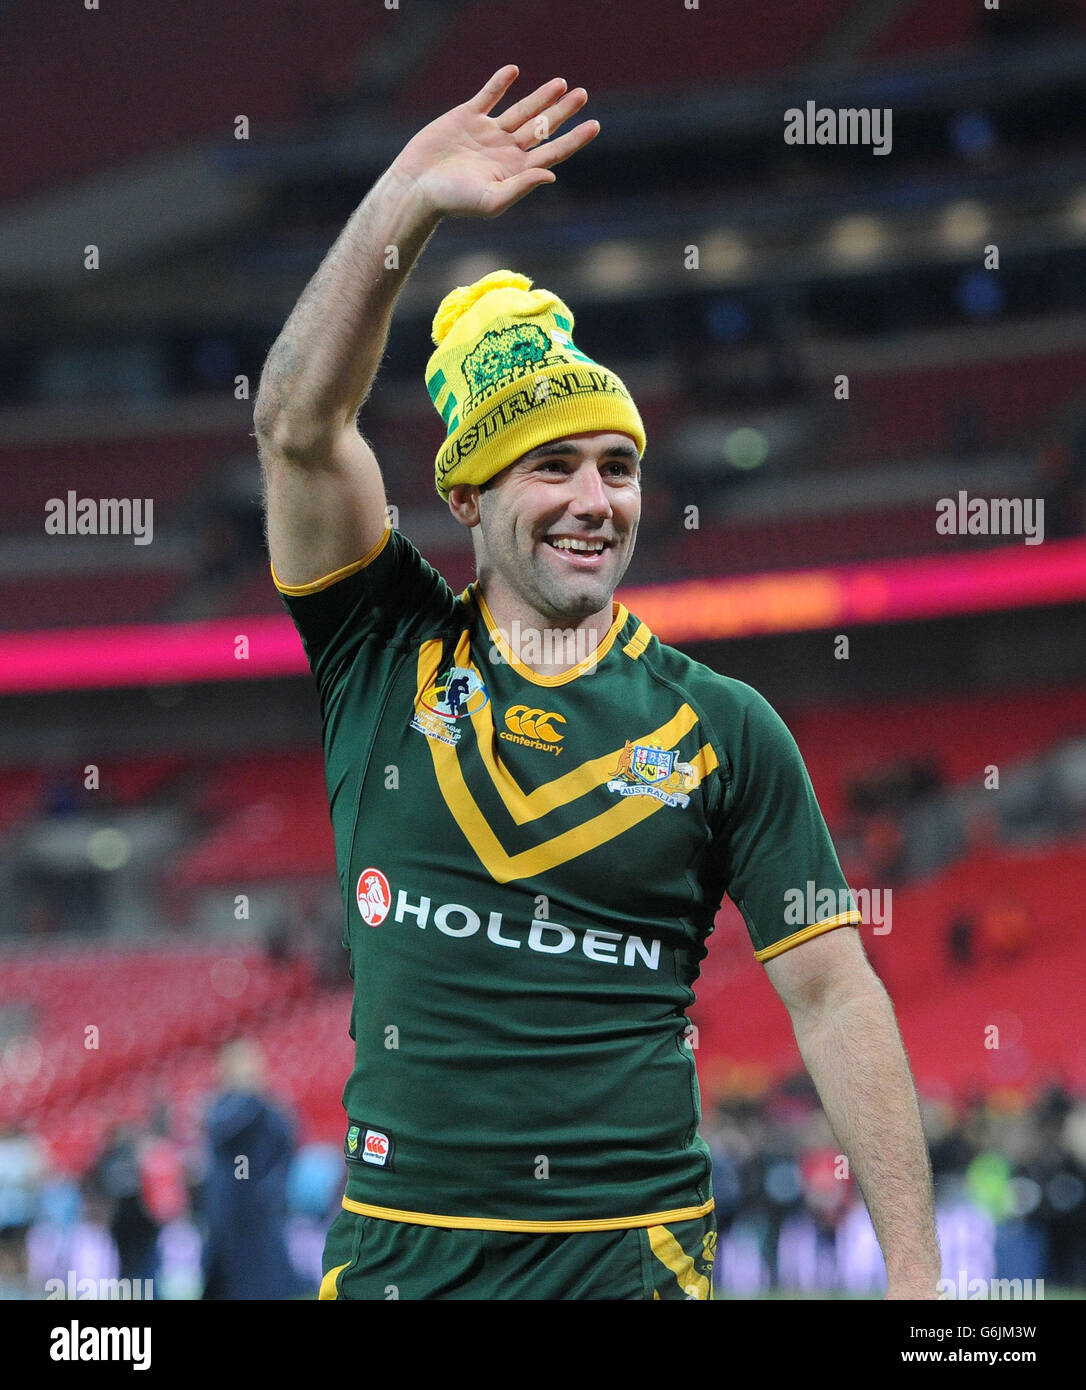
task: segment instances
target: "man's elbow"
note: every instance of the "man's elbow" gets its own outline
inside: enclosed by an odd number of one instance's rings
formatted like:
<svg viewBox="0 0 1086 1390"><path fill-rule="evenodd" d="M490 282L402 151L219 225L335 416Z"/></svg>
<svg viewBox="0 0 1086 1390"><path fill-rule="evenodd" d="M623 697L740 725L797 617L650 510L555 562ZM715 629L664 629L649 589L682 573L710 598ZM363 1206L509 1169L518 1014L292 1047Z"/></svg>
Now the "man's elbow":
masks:
<svg viewBox="0 0 1086 1390"><path fill-rule="evenodd" d="M283 463L301 467L315 467L326 461L330 453L330 429L311 419L307 419L285 409L277 399L259 393L254 408L253 421L259 456L265 471L277 463Z"/></svg>

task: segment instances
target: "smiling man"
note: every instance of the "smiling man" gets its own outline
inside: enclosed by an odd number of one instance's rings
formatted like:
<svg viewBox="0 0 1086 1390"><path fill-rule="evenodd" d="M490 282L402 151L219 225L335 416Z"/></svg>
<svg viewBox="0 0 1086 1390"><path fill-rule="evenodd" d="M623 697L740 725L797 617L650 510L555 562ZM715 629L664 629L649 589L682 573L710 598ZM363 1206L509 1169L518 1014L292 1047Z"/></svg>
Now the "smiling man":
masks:
<svg viewBox="0 0 1086 1390"><path fill-rule="evenodd" d="M425 371L428 390L449 431L436 460L437 487L459 522L471 529L480 591L502 632L572 631L582 653L602 640L613 621L612 596L631 559L640 515L640 459L646 438L638 410L620 378L573 345L573 312L554 294L534 288L524 275L501 270L446 295L434 319L435 350Z"/></svg>
<svg viewBox="0 0 1086 1390"><path fill-rule="evenodd" d="M455 488L451 509L462 523L475 527L476 560L480 583L494 608L520 605L542 624L581 620L607 606L631 559L640 511L640 455L636 444L627 437L602 433L547 443L525 454L486 489L487 501L472 487Z"/></svg>
<svg viewBox="0 0 1086 1390"><path fill-rule="evenodd" d="M634 552L645 428L624 382L576 343L570 306L507 269L451 291L437 309L425 386L447 430L435 461L436 488L473 539L478 580L457 596L388 518L381 470L355 423L380 361L396 296L442 216L496 216L555 175L550 170L597 135L595 121L549 139L587 98L557 78L494 118L517 70L509 66L410 141L359 207L297 304L266 362L256 408L273 576L302 637L320 692L327 779L355 997L351 1020L356 1062L344 1090L346 1191L325 1247L322 1299L709 1299L715 1243L710 1153L698 1133L701 1103L686 1014L722 894L730 893L793 1020L798 1044L870 1208L887 1262L890 1297L934 1297L939 1271L928 1165L911 1078L888 999L866 962L852 909L797 923L788 905L803 884L836 903L847 888L798 750L780 719L756 692L666 646L613 596Z"/></svg>

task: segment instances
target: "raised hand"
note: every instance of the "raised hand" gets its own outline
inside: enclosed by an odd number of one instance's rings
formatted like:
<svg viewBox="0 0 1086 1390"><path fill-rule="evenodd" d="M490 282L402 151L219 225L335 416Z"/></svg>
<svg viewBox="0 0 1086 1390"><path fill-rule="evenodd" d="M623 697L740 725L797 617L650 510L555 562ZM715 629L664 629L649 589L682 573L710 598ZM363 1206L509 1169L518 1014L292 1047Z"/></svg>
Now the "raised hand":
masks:
<svg viewBox="0 0 1086 1390"><path fill-rule="evenodd" d="M588 100L583 87L567 92L564 79L551 80L495 118L489 114L511 87L520 70L513 64L499 69L474 97L430 123L411 140L392 165L393 170L413 184L427 209L438 214L491 218L500 215L536 187L556 180L552 168L589 143L599 132L599 122L588 119L558 139L548 138Z"/></svg>

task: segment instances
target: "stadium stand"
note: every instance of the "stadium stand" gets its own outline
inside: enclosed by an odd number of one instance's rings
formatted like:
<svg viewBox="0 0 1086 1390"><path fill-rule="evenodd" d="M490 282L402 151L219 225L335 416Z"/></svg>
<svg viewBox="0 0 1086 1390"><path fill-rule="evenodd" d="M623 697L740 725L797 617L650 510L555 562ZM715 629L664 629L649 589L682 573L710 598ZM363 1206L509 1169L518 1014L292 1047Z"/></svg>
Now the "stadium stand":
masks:
<svg viewBox="0 0 1086 1390"><path fill-rule="evenodd" d="M658 7L650 0L611 0L595 9L567 6L558 25L553 11L530 11L510 0L493 3L476 0L459 19L474 36L473 53L481 69L495 70L505 59L509 33L514 25L523 54L546 54L550 67L575 69L577 57L589 47L599 53L593 88L602 94L719 80L747 79L795 66L811 58L819 41L848 8L847 0L788 0L778 7L772 30L762 22L759 13L734 0L715 6L712 16L691 10L682 17L687 27L661 25ZM405 114L460 100L457 71L438 54L402 93L398 109ZM608 31L608 21L621 10L623 23L652 41L637 47L611 47L599 41ZM692 42L690 33L697 25L702 36L709 25L728 34L727 43ZM528 81L546 81L525 62L522 70Z"/></svg>
<svg viewBox="0 0 1086 1390"><path fill-rule="evenodd" d="M196 0L186 6L183 21L171 7L144 9L136 30L125 7L73 14L63 0L39 0L35 24L19 24L19 6L8 7L1 21L11 108L38 112L37 139L6 141L0 166L0 197L19 198L150 154L171 151L196 138L230 139L239 112L256 126L302 119L318 104L351 89L353 55L395 18L381 6L363 10L346 0L315 0L304 10L265 7L257 0L240 0L225 10L211 0ZM53 95L47 104L37 100L44 89Z"/></svg>

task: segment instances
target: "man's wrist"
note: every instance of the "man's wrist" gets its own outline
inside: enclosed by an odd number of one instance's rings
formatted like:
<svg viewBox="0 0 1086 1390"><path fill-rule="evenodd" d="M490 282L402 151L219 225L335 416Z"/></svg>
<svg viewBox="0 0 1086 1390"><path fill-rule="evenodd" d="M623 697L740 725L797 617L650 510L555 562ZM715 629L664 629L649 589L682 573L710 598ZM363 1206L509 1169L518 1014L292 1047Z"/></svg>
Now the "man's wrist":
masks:
<svg viewBox="0 0 1086 1390"><path fill-rule="evenodd" d="M408 171L397 158L387 169L382 180L395 203L400 216L406 219L411 228L423 233L429 233L438 225L444 214L428 197L415 175Z"/></svg>

